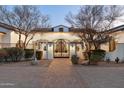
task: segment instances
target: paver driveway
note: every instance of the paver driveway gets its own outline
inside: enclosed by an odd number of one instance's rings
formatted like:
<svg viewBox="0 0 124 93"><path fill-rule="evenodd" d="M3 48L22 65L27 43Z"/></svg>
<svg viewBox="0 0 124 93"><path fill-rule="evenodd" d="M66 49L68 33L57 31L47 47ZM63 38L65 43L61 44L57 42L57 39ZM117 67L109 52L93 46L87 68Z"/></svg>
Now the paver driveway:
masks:
<svg viewBox="0 0 124 93"><path fill-rule="evenodd" d="M46 75L45 83L45 87L60 87L61 89L61 87L65 88L63 87L67 88L72 87L72 88L81 87L85 87L86 85L84 81L82 80L80 76L74 68L70 61L68 60L70 59L55 59L50 66Z"/></svg>
<svg viewBox="0 0 124 93"><path fill-rule="evenodd" d="M124 87L124 66L119 67L121 66L108 67L100 65L96 66L86 66L78 65L76 66L72 65L69 59L65 59L62 58L58 59L54 59L51 63L50 65L45 65L43 66L42 64L35 66L31 66L29 63L24 65L16 64L1 65L0 68L0 87L19 87L23 88L27 87L32 88L54 88L76 88L76 87L80 88L84 87L88 87L95 88L93 87L99 88L97 87L108 88L113 88ZM46 62L48 61L43 61Z"/></svg>
<svg viewBox="0 0 124 93"><path fill-rule="evenodd" d="M85 87L84 81L80 79L80 78L76 71L74 70L72 65L69 59L54 59L49 67L31 66L24 66L24 68L22 64L19 68L19 66L18 63L16 68L16 65L12 66L10 65L12 64L5 66L1 66L0 69L0 87L48 87L46 88L53 87L51 88L57 87L61 88L80 87Z"/></svg>

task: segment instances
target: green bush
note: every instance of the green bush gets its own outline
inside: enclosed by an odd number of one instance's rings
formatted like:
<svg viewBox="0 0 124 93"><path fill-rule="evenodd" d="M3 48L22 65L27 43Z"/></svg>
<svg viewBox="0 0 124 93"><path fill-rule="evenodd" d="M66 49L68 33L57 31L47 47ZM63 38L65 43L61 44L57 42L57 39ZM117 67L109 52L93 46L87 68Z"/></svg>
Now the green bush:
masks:
<svg viewBox="0 0 124 93"><path fill-rule="evenodd" d="M3 55L1 56L3 61L7 62L8 61L15 61L13 62L18 61L20 61L23 56L23 49L18 48L14 47L10 47L12 48L6 48L0 49L0 55Z"/></svg>
<svg viewBox="0 0 124 93"><path fill-rule="evenodd" d="M7 52L12 62L13 61L20 61L23 56L24 51L22 50L24 49L13 47L9 48L5 48L5 49Z"/></svg>
<svg viewBox="0 0 124 93"><path fill-rule="evenodd" d="M42 51L36 51L36 58L39 60L41 60L42 56L43 52L42 54Z"/></svg>
<svg viewBox="0 0 124 93"><path fill-rule="evenodd" d="M25 53L25 58L32 58L34 53L34 50L32 49L24 49Z"/></svg>
<svg viewBox="0 0 124 93"><path fill-rule="evenodd" d="M91 62L101 61L105 56L105 52L106 54L105 50L99 50L101 49L97 50L91 50L91 54L90 59Z"/></svg>
<svg viewBox="0 0 124 93"><path fill-rule="evenodd" d="M5 59L7 62L7 58L5 58L9 55L7 53L4 49L0 49L0 62L3 62Z"/></svg>
<svg viewBox="0 0 124 93"><path fill-rule="evenodd" d="M78 55L72 55L71 58L71 62L74 64L78 64L79 59L80 58L76 56Z"/></svg>

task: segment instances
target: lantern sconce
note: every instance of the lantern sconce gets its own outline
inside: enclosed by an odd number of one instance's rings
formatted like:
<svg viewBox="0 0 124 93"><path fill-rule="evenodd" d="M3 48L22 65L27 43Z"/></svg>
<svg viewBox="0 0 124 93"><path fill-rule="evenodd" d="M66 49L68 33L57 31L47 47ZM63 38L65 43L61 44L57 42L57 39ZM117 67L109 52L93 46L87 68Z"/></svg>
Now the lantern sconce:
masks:
<svg viewBox="0 0 124 93"><path fill-rule="evenodd" d="M50 42L49 44L50 48L52 46L52 42Z"/></svg>
<svg viewBox="0 0 124 93"><path fill-rule="evenodd" d="M47 49L45 45L44 47L44 51L48 50Z"/></svg>
<svg viewBox="0 0 124 93"><path fill-rule="evenodd" d="M71 46L74 47L73 43L72 42Z"/></svg>

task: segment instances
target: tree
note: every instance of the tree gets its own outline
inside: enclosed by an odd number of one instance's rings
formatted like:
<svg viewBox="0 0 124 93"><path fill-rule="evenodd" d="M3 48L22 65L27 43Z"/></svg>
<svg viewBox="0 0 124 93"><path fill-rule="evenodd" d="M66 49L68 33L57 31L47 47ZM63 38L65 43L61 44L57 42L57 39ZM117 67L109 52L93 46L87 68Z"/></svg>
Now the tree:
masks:
<svg viewBox="0 0 124 93"><path fill-rule="evenodd" d="M86 50L87 53L90 57L90 53L89 53L93 46L95 50L98 50L99 49L101 44L108 42L111 38L107 33L108 30L112 27L114 22L120 17L123 16L123 7L121 6L110 6L94 5L85 5L87 6L82 6L77 14L72 14L71 12L65 17L66 21L74 27L76 28L77 26L79 29L79 33L77 33L79 37L80 37L83 42L85 42L85 45L87 49Z"/></svg>
<svg viewBox="0 0 124 93"><path fill-rule="evenodd" d="M41 13L38 8L39 7L31 6L26 6L22 5L24 6L14 6L12 7L14 8L10 9L6 6L1 6L0 9L0 22L7 24L15 28L14 30L19 36L19 47L23 47L21 45L21 38L23 34L24 36L23 48L26 48L29 43L33 38L36 32L34 29L39 28L49 27L50 26L49 23L49 19L48 15L45 15L41 14Z"/></svg>

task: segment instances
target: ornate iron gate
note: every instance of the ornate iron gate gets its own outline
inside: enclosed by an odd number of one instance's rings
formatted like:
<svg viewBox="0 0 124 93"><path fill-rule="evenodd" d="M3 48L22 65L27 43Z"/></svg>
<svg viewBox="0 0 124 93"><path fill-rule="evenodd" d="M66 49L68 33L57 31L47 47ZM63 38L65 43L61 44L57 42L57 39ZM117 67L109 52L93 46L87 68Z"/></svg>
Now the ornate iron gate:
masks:
<svg viewBox="0 0 124 93"><path fill-rule="evenodd" d="M65 40L63 39L59 39L55 41L54 44L54 57L62 58L65 57L69 57L69 43Z"/></svg>

